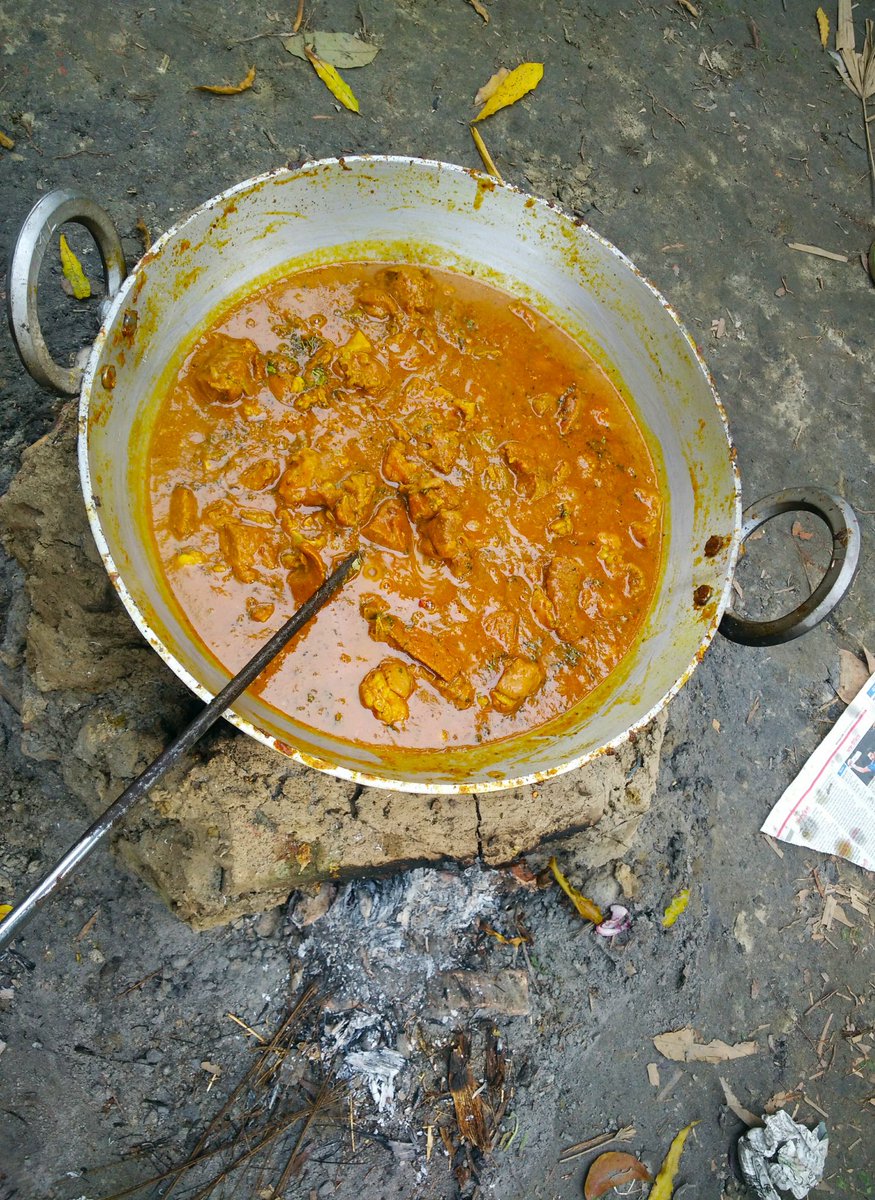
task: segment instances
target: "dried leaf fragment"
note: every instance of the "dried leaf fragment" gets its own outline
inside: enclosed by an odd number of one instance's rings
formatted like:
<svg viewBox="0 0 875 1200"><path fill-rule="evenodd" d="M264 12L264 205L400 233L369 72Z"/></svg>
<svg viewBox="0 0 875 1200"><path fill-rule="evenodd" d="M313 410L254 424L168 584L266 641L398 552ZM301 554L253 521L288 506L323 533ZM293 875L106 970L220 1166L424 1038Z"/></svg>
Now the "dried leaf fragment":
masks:
<svg viewBox="0 0 875 1200"><path fill-rule="evenodd" d="M837 691L839 698L846 704L850 704L867 681L869 675L869 671L856 655L847 650L839 650L840 673L839 684Z"/></svg>
<svg viewBox="0 0 875 1200"><path fill-rule="evenodd" d="M480 928L487 934L495 939L499 944L517 947L531 942L531 937L521 935L509 937L492 928L491 926L481 922Z"/></svg>
<svg viewBox="0 0 875 1200"><path fill-rule="evenodd" d="M359 102L349 86L342 78L333 66L319 58L308 45L304 47L306 55L317 74L329 90L342 105L349 110L358 113L360 109Z"/></svg>
<svg viewBox="0 0 875 1200"><path fill-rule="evenodd" d="M380 47L365 41L349 33L325 31L309 31L305 34L298 33L282 39L284 48L292 55L303 60L307 60L306 45L325 62L339 69L347 69L358 68L370 64L379 52Z"/></svg>
<svg viewBox="0 0 875 1200"><path fill-rule="evenodd" d="M795 521L791 528L791 535L801 540L808 541L812 539L814 535L812 532L806 531L799 521Z"/></svg>
<svg viewBox="0 0 875 1200"><path fill-rule="evenodd" d="M875 93L875 23L868 18L865 23L865 34L862 51L858 54L855 49L855 35L852 0L838 0L838 16L835 41L836 49L830 53L838 72L846 85L861 100L864 131L872 197L875 203L875 158L869 126L872 119L868 112L867 102Z"/></svg>
<svg viewBox="0 0 875 1200"><path fill-rule="evenodd" d="M662 920L662 926L666 929L673 926L686 909L688 905L690 896L690 892L688 888L684 888L674 897L664 912Z"/></svg>
<svg viewBox="0 0 875 1200"><path fill-rule="evenodd" d="M740 1102L725 1078L719 1077L727 1105L736 1116L750 1127L761 1126L764 1122Z"/></svg>
<svg viewBox="0 0 875 1200"><path fill-rule="evenodd" d="M470 1064L470 1042L466 1035L459 1033L456 1038L450 1053L448 1073L448 1085L453 1101L460 1137L487 1153L492 1148L492 1138L488 1129L486 1111L480 1093L481 1089L476 1087Z"/></svg>
<svg viewBox="0 0 875 1200"><path fill-rule="evenodd" d="M685 1143L689 1134L698 1121L694 1121L682 1129L674 1138L647 1200L672 1200L674 1180L678 1170Z"/></svg>
<svg viewBox="0 0 875 1200"><path fill-rule="evenodd" d="M543 64L531 62L522 64L509 73L501 82L476 117L475 122L483 120L503 108L517 102L524 96L536 88L543 77L544 69Z"/></svg>
<svg viewBox="0 0 875 1200"><path fill-rule="evenodd" d="M559 885L569 898L580 916L585 920L597 925L604 921L604 914L600 908L571 885L560 870L556 858L552 856L548 865Z"/></svg>
<svg viewBox="0 0 875 1200"><path fill-rule="evenodd" d="M0 147L7 150L13 150L15 145L14 139L13 139L0 130Z"/></svg>
<svg viewBox="0 0 875 1200"><path fill-rule="evenodd" d="M508 68L500 67L496 73L492 75L488 81L478 91L475 96L473 103L476 107L481 107L493 96L499 86L509 74Z"/></svg>
<svg viewBox="0 0 875 1200"><path fill-rule="evenodd" d="M827 47L829 35L829 18L822 7L818 7L816 11L816 17L821 44L824 49Z"/></svg>
<svg viewBox="0 0 875 1200"><path fill-rule="evenodd" d="M254 65L249 70L246 76L239 84L233 85L197 85L194 89L216 95L228 96L240 94L252 87L256 77L256 69Z"/></svg>
<svg viewBox="0 0 875 1200"><path fill-rule="evenodd" d="M677 3L689 13L693 18L698 19L699 15L699 11L693 3L689 0L677 0Z"/></svg>
<svg viewBox="0 0 875 1200"><path fill-rule="evenodd" d="M637 1181L649 1181L651 1176L644 1164L632 1155L623 1152L611 1151L601 1155L592 1163L587 1174L584 1187L584 1200L595 1200L616 1188Z"/></svg>
<svg viewBox="0 0 875 1200"><path fill-rule="evenodd" d="M481 0L468 0L468 2L478 15L481 17L485 24L489 24L490 17L488 12L480 1Z"/></svg>
<svg viewBox="0 0 875 1200"><path fill-rule="evenodd" d="M70 286L73 296L80 301L91 297L91 286L79 260L68 244L63 233L60 237L60 256L63 274Z"/></svg>
<svg viewBox="0 0 875 1200"><path fill-rule="evenodd" d="M708 1043L698 1042L696 1031L690 1026L655 1036L652 1041L658 1052L668 1059L679 1062L695 1062L718 1063L748 1056L757 1052L759 1048L756 1042L751 1041L729 1044L719 1039L714 1039Z"/></svg>

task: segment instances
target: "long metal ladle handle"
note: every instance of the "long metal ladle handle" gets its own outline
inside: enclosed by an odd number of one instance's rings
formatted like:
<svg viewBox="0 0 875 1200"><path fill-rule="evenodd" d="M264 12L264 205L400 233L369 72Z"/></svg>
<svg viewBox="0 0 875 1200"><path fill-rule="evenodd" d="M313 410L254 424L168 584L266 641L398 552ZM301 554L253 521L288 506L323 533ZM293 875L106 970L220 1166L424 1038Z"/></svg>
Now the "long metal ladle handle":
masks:
<svg viewBox="0 0 875 1200"><path fill-rule="evenodd" d="M303 628L338 589L358 561L358 552L345 559L317 590L225 686L191 723L127 788L87 830L56 865L0 924L0 953L4 952L42 906L60 889L79 866L138 802L223 714L276 656L294 635Z"/></svg>

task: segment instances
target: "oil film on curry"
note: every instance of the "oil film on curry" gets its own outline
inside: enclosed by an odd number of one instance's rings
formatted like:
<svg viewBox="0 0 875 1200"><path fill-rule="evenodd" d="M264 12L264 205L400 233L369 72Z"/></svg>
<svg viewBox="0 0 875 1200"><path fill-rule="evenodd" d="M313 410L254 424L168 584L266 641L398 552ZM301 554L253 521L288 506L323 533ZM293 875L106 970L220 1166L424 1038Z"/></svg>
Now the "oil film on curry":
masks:
<svg viewBox="0 0 875 1200"><path fill-rule="evenodd" d="M613 384L579 344L527 303L461 274L400 264L348 263L303 271L252 293L224 312L196 342L156 409L146 471L151 532L166 582L197 635L230 671L235 671L347 553L359 546L363 568L256 685L264 700L301 723L355 744L427 750L491 743L532 730L571 709L609 675L627 653L647 615L659 575L663 524L660 485L643 435Z"/></svg>

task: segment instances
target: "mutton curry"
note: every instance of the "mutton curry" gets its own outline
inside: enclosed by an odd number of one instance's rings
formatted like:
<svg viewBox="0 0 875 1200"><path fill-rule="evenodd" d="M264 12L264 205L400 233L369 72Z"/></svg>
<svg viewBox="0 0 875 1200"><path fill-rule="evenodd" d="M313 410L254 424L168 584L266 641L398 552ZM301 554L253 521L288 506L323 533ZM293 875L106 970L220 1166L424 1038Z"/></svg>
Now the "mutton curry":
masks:
<svg viewBox="0 0 875 1200"><path fill-rule="evenodd" d="M351 549L363 548L363 568L256 685L265 700L304 724L363 745L428 749L496 741L539 726L583 700L622 660L648 612L661 560L662 506L656 472L642 433L608 377L575 341L526 303L458 273L403 265L348 263L303 271L246 298L201 337L160 405L148 451L150 528L167 583L196 633L233 673Z"/></svg>

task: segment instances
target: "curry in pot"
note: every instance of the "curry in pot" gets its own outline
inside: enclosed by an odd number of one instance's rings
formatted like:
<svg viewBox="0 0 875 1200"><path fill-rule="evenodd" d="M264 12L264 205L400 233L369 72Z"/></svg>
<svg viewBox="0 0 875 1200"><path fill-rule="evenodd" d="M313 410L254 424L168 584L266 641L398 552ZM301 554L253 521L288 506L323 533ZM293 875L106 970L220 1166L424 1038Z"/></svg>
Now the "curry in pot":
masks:
<svg viewBox="0 0 875 1200"><path fill-rule="evenodd" d="M345 263L298 273L247 297L199 339L161 403L148 450L149 512L154 543L168 586L198 637L234 673L343 557L360 546L363 568L255 684L263 699L301 723L361 745L426 750L496 741L534 729L578 704L618 665L637 635L653 597L660 562L662 507L656 472L642 433L612 382L581 346L528 304L465 275L404 265Z"/></svg>

